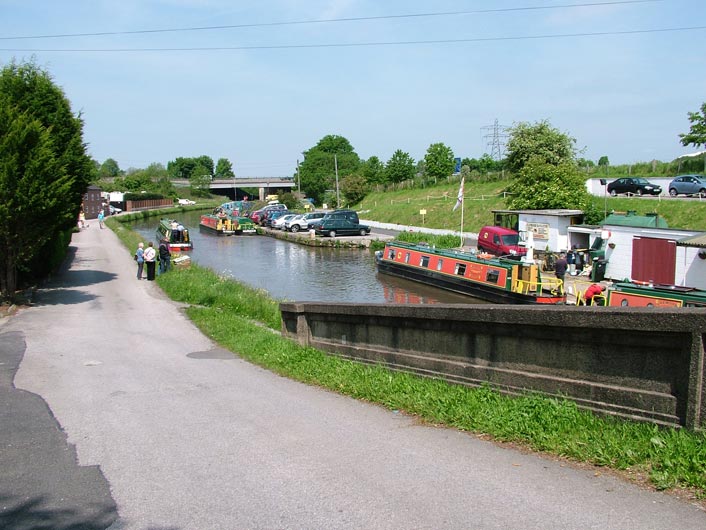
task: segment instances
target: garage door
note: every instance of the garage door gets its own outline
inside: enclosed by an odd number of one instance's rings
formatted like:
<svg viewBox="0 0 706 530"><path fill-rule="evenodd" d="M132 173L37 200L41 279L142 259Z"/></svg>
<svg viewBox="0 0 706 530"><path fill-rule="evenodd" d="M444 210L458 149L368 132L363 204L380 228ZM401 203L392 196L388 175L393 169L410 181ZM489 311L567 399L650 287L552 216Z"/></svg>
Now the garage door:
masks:
<svg viewBox="0 0 706 530"><path fill-rule="evenodd" d="M655 283L670 284L674 284L675 277L676 257L676 241L672 240L641 237L634 237L633 242L632 265L632 279L640 281L652 281Z"/></svg>

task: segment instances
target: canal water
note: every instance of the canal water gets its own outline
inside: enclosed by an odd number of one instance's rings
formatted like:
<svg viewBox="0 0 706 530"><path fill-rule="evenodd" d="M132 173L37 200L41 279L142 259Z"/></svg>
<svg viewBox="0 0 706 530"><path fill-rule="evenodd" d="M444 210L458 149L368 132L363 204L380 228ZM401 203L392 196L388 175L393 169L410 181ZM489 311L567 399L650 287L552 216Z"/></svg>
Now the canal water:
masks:
<svg viewBox="0 0 706 530"><path fill-rule="evenodd" d="M188 229L195 248L189 254L193 262L256 288L263 289L276 299L290 301L425 304L448 303L482 303L482 301L409 281L377 273L373 253L366 249L338 249L306 246L265 236L217 236L199 230L200 211L182 213L178 219ZM156 234L158 219L154 217L133 223L132 228L143 236L145 243L152 240L157 247Z"/></svg>

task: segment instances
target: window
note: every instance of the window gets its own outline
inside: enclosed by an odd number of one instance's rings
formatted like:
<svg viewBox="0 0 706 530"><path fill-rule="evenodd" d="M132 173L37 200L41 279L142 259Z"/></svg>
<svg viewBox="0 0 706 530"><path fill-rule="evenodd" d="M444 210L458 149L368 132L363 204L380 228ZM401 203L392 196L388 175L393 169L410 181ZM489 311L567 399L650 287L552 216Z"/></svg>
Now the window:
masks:
<svg viewBox="0 0 706 530"><path fill-rule="evenodd" d="M405 263L409 263L410 261L410 253L406 253L405 258Z"/></svg>
<svg viewBox="0 0 706 530"><path fill-rule="evenodd" d="M395 250L394 248L390 248L388 254L388 259L393 260L394 260L395 256Z"/></svg>
<svg viewBox="0 0 706 530"><path fill-rule="evenodd" d="M460 276L464 276L466 271L466 264L460 263L456 263L455 270L455 274Z"/></svg>
<svg viewBox="0 0 706 530"><path fill-rule="evenodd" d="M499 279L499 271L494 269L489 269L487 272L486 277L486 281L490 283L494 283L497 284Z"/></svg>
<svg viewBox="0 0 706 530"><path fill-rule="evenodd" d="M422 255L420 261L420 266L425 267L425 268L429 266L429 260L430 260L429 256L426 256Z"/></svg>
<svg viewBox="0 0 706 530"><path fill-rule="evenodd" d="M438 259L436 270L439 271L441 271L443 267L443 259Z"/></svg>

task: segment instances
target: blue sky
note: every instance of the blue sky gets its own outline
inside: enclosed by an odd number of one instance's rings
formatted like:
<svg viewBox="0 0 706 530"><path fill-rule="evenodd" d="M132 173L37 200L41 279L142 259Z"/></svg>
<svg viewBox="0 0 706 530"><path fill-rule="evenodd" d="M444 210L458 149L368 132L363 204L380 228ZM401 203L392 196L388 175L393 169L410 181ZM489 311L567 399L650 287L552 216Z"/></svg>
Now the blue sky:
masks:
<svg viewBox="0 0 706 530"><path fill-rule="evenodd" d="M85 121L84 135L91 155L100 162L113 157L123 169L167 162L179 156L228 157L238 176L287 176L295 173L297 159L327 133L345 136L364 160L374 155L386 162L397 148L420 160L431 143L444 142L460 157L479 157L490 149L483 126L544 120L576 138L584 157L595 160L606 154L613 164L672 159L696 150L682 147L677 134L689 131L687 112L697 110L706 99L706 30L652 31L706 26L706 1L675 0L559 8L568 4L589 4L580 0L385 0L270 0L248 1L210 0L0 0L0 64L32 58L49 71ZM9 37L225 26L248 26L224 29L73 37L18 39ZM272 25L278 23L370 17L378 19ZM464 14L389 18L396 15L460 12ZM539 38L527 37L590 34L604 35ZM196 50L209 47L242 49Z"/></svg>

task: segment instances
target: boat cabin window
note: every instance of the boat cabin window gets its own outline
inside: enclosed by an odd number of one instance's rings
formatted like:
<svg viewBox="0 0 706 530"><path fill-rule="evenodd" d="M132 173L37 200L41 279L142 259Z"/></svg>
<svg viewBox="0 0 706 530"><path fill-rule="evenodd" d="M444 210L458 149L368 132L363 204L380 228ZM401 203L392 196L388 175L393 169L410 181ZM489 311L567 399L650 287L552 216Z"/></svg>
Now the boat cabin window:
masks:
<svg viewBox="0 0 706 530"><path fill-rule="evenodd" d="M490 283L494 283L497 284L499 280L499 271L495 269L489 269L487 272L486 277L486 281Z"/></svg>
<svg viewBox="0 0 706 530"><path fill-rule="evenodd" d="M388 259L393 260L395 257L395 250L394 248L390 248L388 254Z"/></svg>
<svg viewBox="0 0 706 530"><path fill-rule="evenodd" d="M430 258L431 257L427 256L422 255L420 261L420 266L424 267L428 267Z"/></svg>
<svg viewBox="0 0 706 530"><path fill-rule="evenodd" d="M411 257L410 253L406 253L405 258L405 263L409 263L410 261L410 257Z"/></svg>
<svg viewBox="0 0 706 530"><path fill-rule="evenodd" d="M443 259L439 258L437 264L436 269L437 271L441 271L443 267Z"/></svg>
<svg viewBox="0 0 706 530"><path fill-rule="evenodd" d="M455 270L455 274L460 276L464 276L466 271L466 264L462 263L456 263Z"/></svg>

